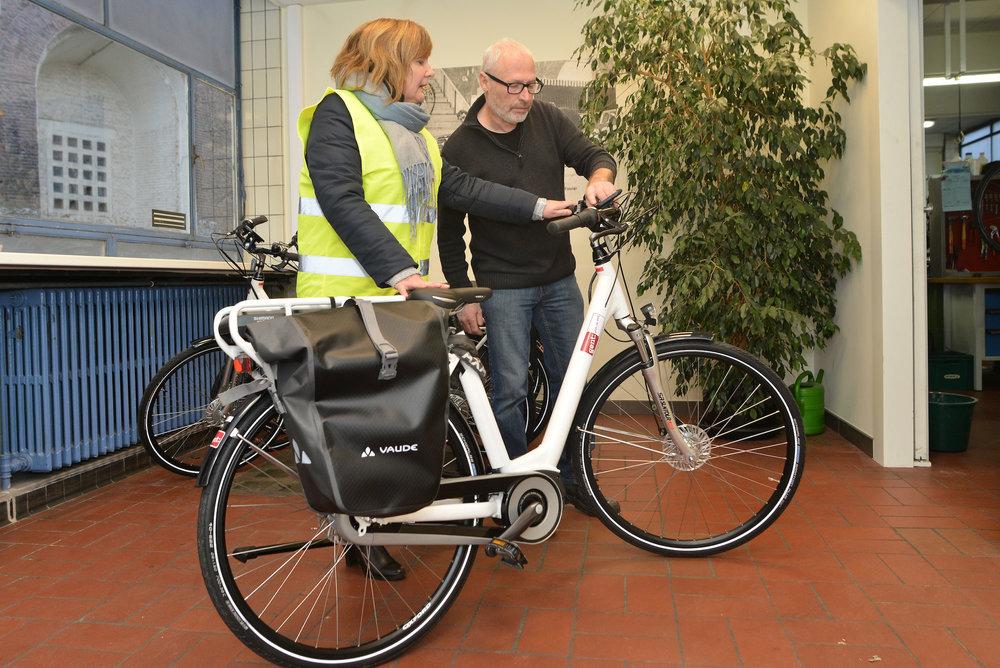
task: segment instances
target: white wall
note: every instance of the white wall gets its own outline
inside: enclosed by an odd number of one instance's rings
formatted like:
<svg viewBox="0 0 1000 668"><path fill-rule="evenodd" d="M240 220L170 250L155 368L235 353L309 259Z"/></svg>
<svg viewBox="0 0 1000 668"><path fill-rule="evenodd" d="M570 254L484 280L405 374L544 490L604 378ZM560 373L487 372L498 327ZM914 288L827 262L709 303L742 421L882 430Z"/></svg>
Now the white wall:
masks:
<svg viewBox="0 0 1000 668"><path fill-rule="evenodd" d="M889 466L913 466L915 400L914 339L915 311L912 212L911 154L912 150L910 81L911 61L908 45L909 13L916 7L905 0L811 0L807 6L814 45L820 50L835 42L849 42L868 66L867 80L851 89L851 106L840 106L849 143L843 160L828 165L826 185L833 206L844 216L846 226L857 234L865 258L838 286L838 323L841 329L826 350L817 353L817 364L826 368L827 409L874 439L874 458ZM822 64L814 73L812 89L813 104L819 103L830 80ZM922 163L922 146L916 158Z"/></svg>
<svg viewBox="0 0 1000 668"><path fill-rule="evenodd" d="M518 39L529 47L538 61L568 58L579 43L583 25L587 17L583 10L574 10L576 0L549 0L542 2L527 0L509 0L501 4L455 0L356 0L303 7L304 91L307 100L318 98L329 82L328 72L347 35L363 22L382 16L413 19L428 29L434 44L431 62L435 67L454 67L480 61L484 49L492 42L503 37Z"/></svg>

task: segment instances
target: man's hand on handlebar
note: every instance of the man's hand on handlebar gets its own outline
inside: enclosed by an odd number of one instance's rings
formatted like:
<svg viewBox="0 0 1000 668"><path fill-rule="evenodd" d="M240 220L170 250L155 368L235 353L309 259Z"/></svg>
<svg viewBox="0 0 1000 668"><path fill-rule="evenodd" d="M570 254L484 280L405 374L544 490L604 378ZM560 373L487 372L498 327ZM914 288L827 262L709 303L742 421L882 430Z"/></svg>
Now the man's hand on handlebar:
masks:
<svg viewBox="0 0 1000 668"><path fill-rule="evenodd" d="M588 206L594 206L599 202L608 198L620 190L616 189L615 185L608 181L600 180L588 183L585 194L584 200Z"/></svg>
<svg viewBox="0 0 1000 668"><path fill-rule="evenodd" d="M397 282L393 287L404 297L408 297L411 290L422 288L450 288L449 284L442 282L430 282L424 281L422 277L418 274L412 274Z"/></svg>

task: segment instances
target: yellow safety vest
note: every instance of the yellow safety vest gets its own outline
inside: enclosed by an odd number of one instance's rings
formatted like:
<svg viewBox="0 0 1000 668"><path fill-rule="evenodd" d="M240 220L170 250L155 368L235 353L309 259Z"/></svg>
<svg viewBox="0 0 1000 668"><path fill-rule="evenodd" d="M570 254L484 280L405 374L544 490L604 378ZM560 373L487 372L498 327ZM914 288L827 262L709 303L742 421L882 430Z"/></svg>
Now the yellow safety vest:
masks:
<svg viewBox="0 0 1000 668"><path fill-rule="evenodd" d="M434 173L432 206L428 208L428 221L418 221L416 239L411 239L411 226L406 211L405 194L402 175L389 140L378 121L351 91L328 89L324 95L337 94L343 99L350 114L361 157L363 190L367 202L397 240L416 262L422 275L428 275L430 252L437 218L436 197L441 178L441 158L437 143L425 127L420 133L426 142ZM365 296L396 294L392 288L380 288L359 263L324 216L317 199L307 165L303 162L299 183L298 244L301 258L296 289L297 297L348 295ZM298 118L298 131L304 150L317 104L303 109Z"/></svg>

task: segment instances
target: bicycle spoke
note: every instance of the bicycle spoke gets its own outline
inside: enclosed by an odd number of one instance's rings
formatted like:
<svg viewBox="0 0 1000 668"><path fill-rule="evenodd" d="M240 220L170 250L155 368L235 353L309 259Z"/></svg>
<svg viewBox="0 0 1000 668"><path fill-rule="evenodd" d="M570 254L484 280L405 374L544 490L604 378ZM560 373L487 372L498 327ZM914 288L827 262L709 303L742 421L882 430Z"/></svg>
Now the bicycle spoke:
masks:
<svg viewBox="0 0 1000 668"><path fill-rule="evenodd" d="M595 476L604 475L634 468L640 466L663 464L668 463L663 459L659 460L643 460L635 463L620 467L611 469L602 469L599 473L595 473ZM605 459L595 460L596 461L609 461ZM617 460L620 461L630 461L628 460Z"/></svg>
<svg viewBox="0 0 1000 668"><path fill-rule="evenodd" d="M758 448L744 449L731 448L731 443L721 444L713 444L713 453L712 458L730 458L740 454L754 454L755 456L766 457L783 460L787 459L785 456L768 454L760 451L767 449L783 447L787 447L787 441L782 441L777 443L765 445ZM717 451L722 449L729 449L734 451L730 453L718 454Z"/></svg>
<svg viewBox="0 0 1000 668"><path fill-rule="evenodd" d="M248 447L258 453L258 454L289 473L295 475L295 471L272 455L250 441L241 435L237 434L237 438L241 441L246 443Z"/></svg>
<svg viewBox="0 0 1000 668"><path fill-rule="evenodd" d="M632 442L614 438L615 437L606 436L607 440L612 442L619 443L633 447L639 450L642 450L661 455L662 451L636 444ZM580 429L579 431L585 434L596 436L600 435L596 431Z"/></svg>

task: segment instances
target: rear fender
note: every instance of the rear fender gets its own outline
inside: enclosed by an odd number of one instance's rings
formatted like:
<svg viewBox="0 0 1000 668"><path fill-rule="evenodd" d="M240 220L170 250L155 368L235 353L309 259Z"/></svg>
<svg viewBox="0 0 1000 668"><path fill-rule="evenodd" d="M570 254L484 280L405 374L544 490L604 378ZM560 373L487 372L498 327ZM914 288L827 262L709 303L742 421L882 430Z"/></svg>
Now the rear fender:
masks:
<svg viewBox="0 0 1000 668"><path fill-rule="evenodd" d="M239 411L226 417L225 421L217 432L205 454L196 482L196 487L205 487L210 479L212 471L220 454L225 448L239 444L232 437L232 428L241 416L250 410L260 401L267 398L266 394L261 393L254 397Z"/></svg>

